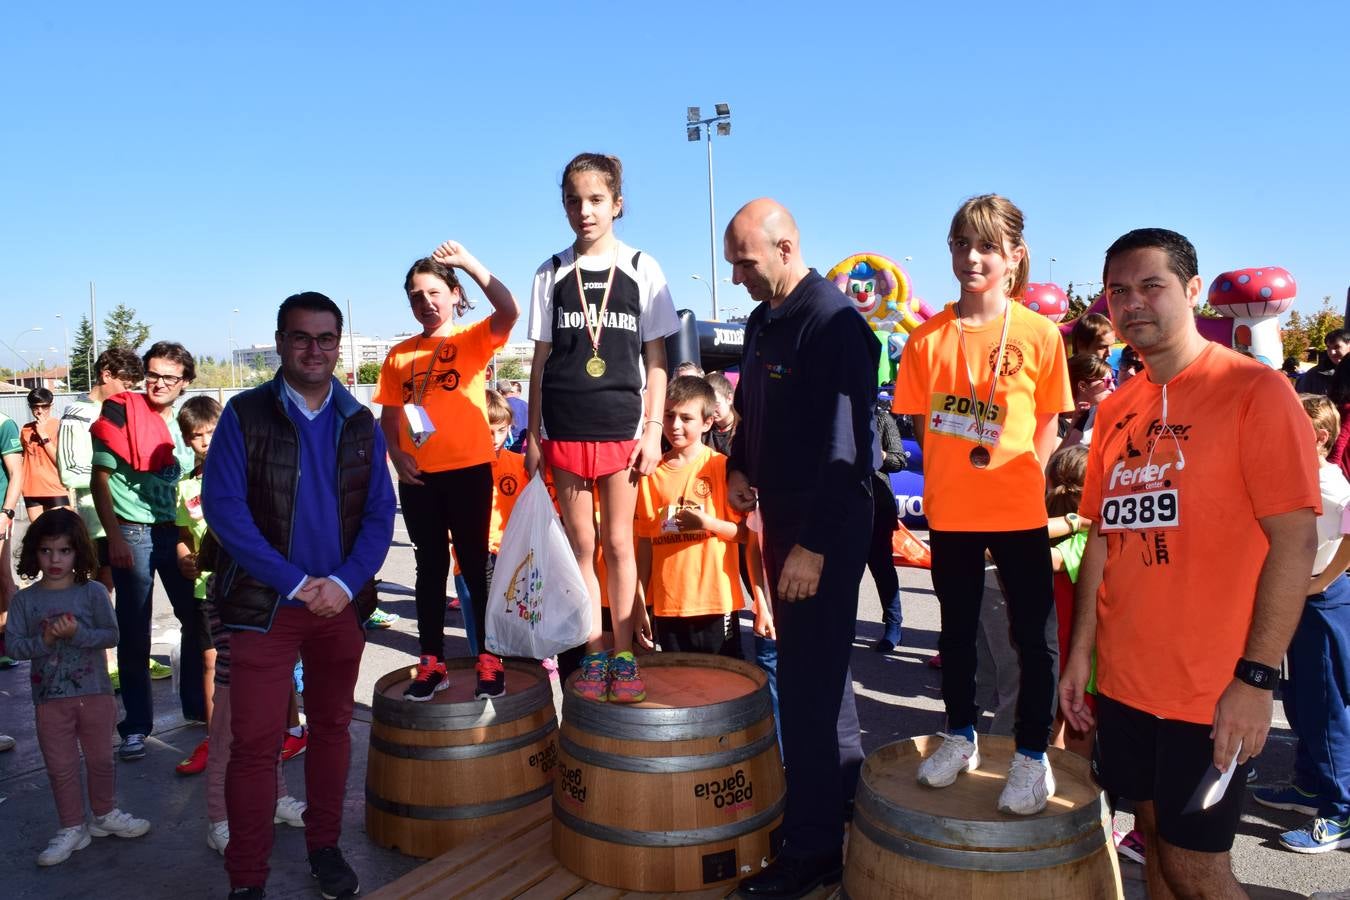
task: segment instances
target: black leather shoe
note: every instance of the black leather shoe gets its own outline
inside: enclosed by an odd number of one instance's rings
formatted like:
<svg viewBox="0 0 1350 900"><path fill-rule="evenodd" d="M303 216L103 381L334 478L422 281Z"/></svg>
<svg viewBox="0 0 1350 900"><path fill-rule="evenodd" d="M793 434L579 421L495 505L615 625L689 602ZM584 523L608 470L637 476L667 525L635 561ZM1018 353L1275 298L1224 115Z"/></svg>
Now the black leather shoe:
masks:
<svg viewBox="0 0 1350 900"><path fill-rule="evenodd" d="M792 855L785 852L761 872L739 882L738 892L740 896L754 900L792 900L803 897L818 887L838 883L842 876L842 854L810 858Z"/></svg>

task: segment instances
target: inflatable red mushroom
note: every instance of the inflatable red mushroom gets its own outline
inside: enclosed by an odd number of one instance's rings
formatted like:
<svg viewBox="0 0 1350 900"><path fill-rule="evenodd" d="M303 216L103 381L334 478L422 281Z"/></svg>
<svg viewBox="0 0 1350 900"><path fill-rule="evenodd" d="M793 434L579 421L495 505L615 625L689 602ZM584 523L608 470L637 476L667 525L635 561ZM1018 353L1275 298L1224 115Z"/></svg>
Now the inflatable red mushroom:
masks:
<svg viewBox="0 0 1350 900"><path fill-rule="evenodd" d="M1234 346L1247 349L1270 365L1277 366L1282 362L1282 348L1277 318L1293 305L1297 293L1295 280L1291 274L1281 267L1268 266L1224 272L1215 278L1209 289L1208 302L1221 315L1235 320L1233 338Z"/></svg>
<svg viewBox="0 0 1350 900"><path fill-rule="evenodd" d="M1053 322L1060 322L1069 310L1069 300L1062 288L1053 283L1029 283L1021 300L1023 304L1033 311L1040 313Z"/></svg>

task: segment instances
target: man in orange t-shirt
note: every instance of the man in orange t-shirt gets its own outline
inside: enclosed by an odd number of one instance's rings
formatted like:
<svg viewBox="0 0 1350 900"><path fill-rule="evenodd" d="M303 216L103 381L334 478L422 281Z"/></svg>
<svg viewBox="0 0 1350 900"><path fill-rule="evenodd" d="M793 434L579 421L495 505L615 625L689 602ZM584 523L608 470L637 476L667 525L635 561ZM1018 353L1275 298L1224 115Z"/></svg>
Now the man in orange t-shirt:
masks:
<svg viewBox="0 0 1350 900"><path fill-rule="evenodd" d="M454 536L455 550L471 595L474 622L485 622L494 452L485 409L485 371L495 351L505 344L520 311L510 291L458 242L446 241L431 256L414 262L405 279L405 290L422 332L392 347L382 367L373 401L382 406L380 422L397 475L401 510L414 548L416 567L415 593L421 656L415 678L404 693L405 699L423 703L448 686L444 657L446 586L450 571L448 533ZM465 300L455 269L462 269L476 281L493 307L492 315L470 326L455 326L455 311ZM480 699L501 696L506 688L501 660L479 647L475 696Z"/></svg>
<svg viewBox="0 0 1350 900"><path fill-rule="evenodd" d="M1107 252L1104 279L1114 328L1143 357L1147 377L1134 378L1100 405L1079 511L1094 522L1079 573L1072 645L1060 688L1061 707L1073 727L1091 726L1095 718L1082 699L1095 644L1098 676L1096 770L1103 787L1136 803L1136 825L1144 836L1150 893L1154 896L1242 896L1228 857L1241 811L1248 760L1261 752L1270 725L1277 668L1299 620L1316 546L1315 517L1320 509L1318 465L1308 420L1283 374L1201 337L1192 316L1202 290L1194 248L1181 234L1161 229L1139 229L1120 237ZM1190 809L1197 787L1211 767L1229 770L1237 762L1231 785L1208 809Z"/></svg>
<svg viewBox="0 0 1350 900"><path fill-rule="evenodd" d="M714 653L739 658L739 634L731 614L742 605L737 544L745 541L747 532L742 515L731 510L727 501L726 478L727 457L702 444L703 435L712 427L717 397L711 385L701 377L685 375L674 378L667 387L662 434L671 447L656 470L640 481L635 518L638 552L639 583L646 587L646 601L653 609L653 628L656 641L664 651Z"/></svg>

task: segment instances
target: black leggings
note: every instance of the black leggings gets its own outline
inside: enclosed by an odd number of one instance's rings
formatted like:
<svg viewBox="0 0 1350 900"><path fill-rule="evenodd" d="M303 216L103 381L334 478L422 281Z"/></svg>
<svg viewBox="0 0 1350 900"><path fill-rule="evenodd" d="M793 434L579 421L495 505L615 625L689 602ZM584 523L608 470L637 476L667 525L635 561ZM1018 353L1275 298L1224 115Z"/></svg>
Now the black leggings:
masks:
<svg viewBox="0 0 1350 900"><path fill-rule="evenodd" d="M419 477L425 483L420 486L399 482L399 497L405 524L414 547L416 566L415 592L420 650L422 654L444 658L444 633L450 558L449 537L453 535L455 553L469 590L474 621L485 623L488 588L488 538L493 490L493 482L490 463L440 472L424 472Z"/></svg>
<svg viewBox="0 0 1350 900"><path fill-rule="evenodd" d="M1022 531L1000 532L975 532L931 531L932 576L941 611L940 651L942 659L942 688L949 730L975 726L979 712L976 703L976 637L985 583L985 549L990 551L1003 583L1011 626L1011 641L1020 658L1021 673L1014 731L1017 748L1035 751L1046 750L1055 713L1059 649L1053 601L1052 563L1046 527Z"/></svg>

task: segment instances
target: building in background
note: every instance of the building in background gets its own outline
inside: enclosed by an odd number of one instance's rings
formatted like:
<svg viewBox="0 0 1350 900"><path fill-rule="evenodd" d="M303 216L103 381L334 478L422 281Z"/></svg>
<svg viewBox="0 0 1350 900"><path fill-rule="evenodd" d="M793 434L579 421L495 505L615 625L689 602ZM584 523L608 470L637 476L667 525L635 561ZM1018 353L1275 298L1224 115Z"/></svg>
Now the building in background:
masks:
<svg viewBox="0 0 1350 900"><path fill-rule="evenodd" d="M387 339L377 336L343 335L340 347L338 368L349 373L358 369L365 363L382 364L391 347L411 335L400 334ZM233 351L234 364L242 370L258 370L270 372L280 368L281 362L274 343L267 343L238 348ZM353 366L353 348L355 352L356 362Z"/></svg>
<svg viewBox="0 0 1350 900"><path fill-rule="evenodd" d="M64 366L50 368L29 370L16 373L6 379L8 383L19 387L26 391L40 387L44 387L56 393L65 392L68 379L68 369Z"/></svg>

